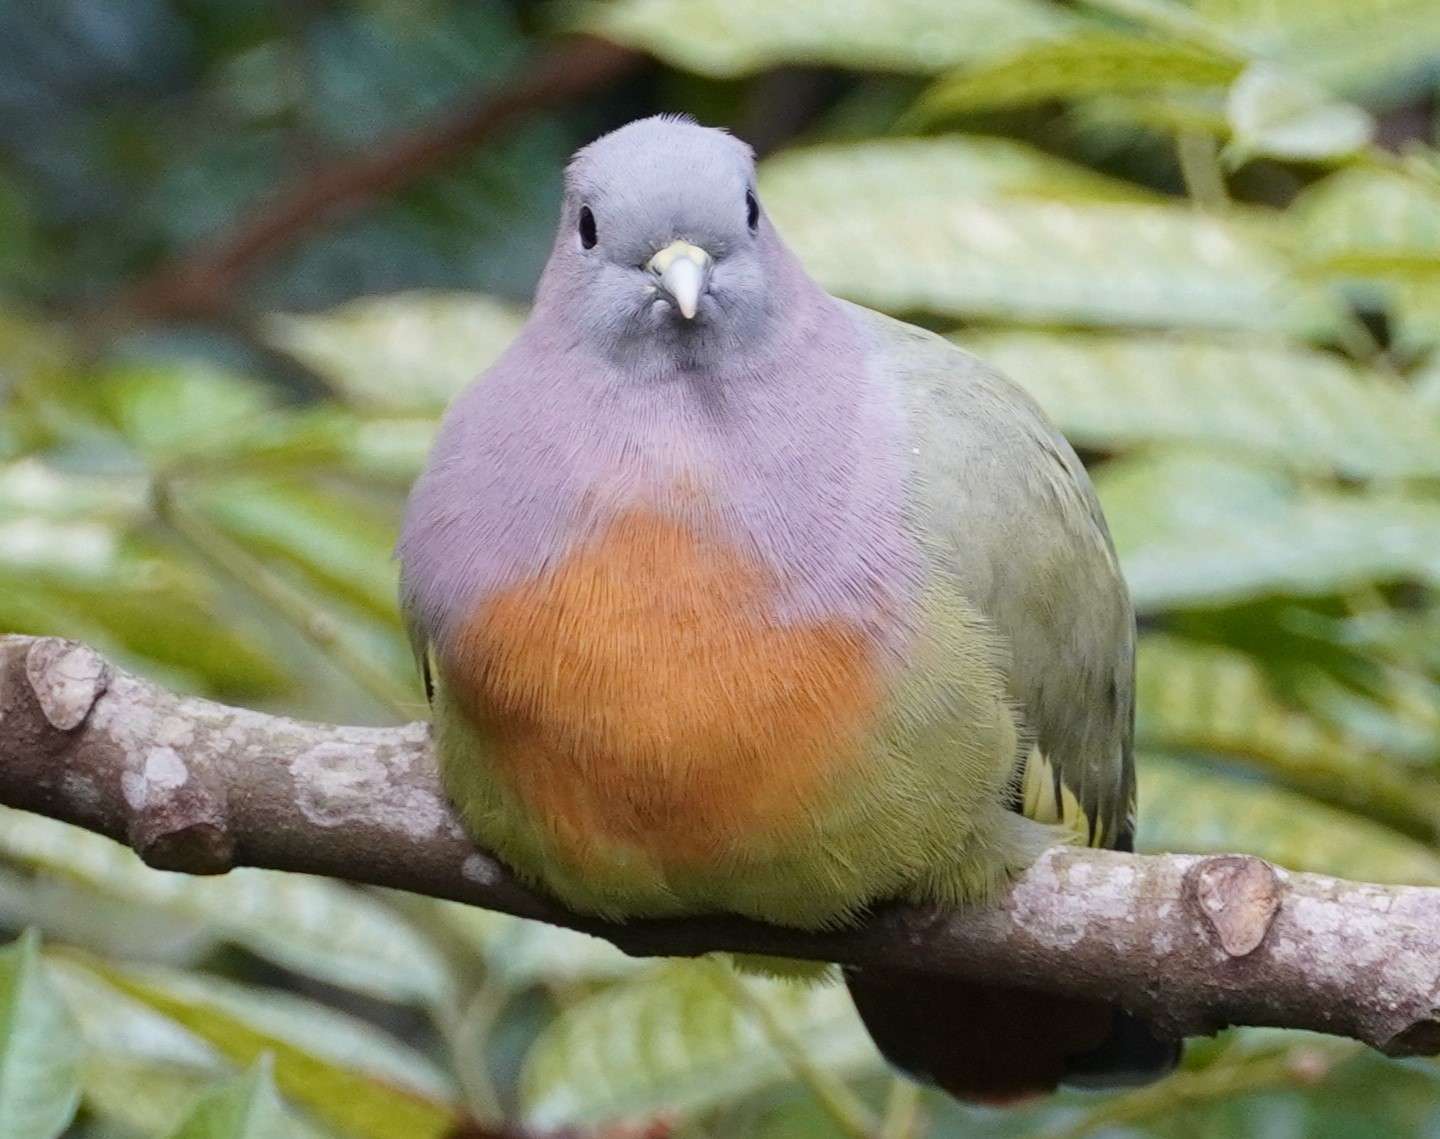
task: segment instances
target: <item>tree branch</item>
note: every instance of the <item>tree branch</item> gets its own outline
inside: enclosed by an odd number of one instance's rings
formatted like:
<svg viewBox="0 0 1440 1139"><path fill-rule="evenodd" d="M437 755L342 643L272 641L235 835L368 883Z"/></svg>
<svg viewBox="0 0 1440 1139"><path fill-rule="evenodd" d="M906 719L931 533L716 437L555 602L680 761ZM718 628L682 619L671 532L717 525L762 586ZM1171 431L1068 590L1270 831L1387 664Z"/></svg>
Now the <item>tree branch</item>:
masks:
<svg viewBox="0 0 1440 1139"><path fill-rule="evenodd" d="M1440 889L1370 885L1281 870L1250 856L1138 856L1068 848L1050 850L994 905L957 912L889 905L856 929L814 934L723 916L615 924L573 913L525 886L466 840L439 790L424 724L379 729L309 724L176 695L109 665L90 649L66 640L0 637L0 802L83 826L130 845L152 866L204 875L247 865L337 877L466 902L595 934L636 955L689 955L728 950L945 974L1117 1001L1175 1033L1206 1034L1232 1023L1304 1028L1352 1037L1397 1056L1440 1052Z"/></svg>
<svg viewBox="0 0 1440 1139"><path fill-rule="evenodd" d="M227 312L235 286L268 256L291 245L300 234L340 212L358 208L434 170L455 155L491 137L525 114L574 99L608 84L638 64L642 56L598 39L578 36L541 57L518 82L498 90L483 88L436 120L378 142L371 151L316 170L280 190L228 230L154 270L128 289L113 306L115 316L148 320L211 318Z"/></svg>

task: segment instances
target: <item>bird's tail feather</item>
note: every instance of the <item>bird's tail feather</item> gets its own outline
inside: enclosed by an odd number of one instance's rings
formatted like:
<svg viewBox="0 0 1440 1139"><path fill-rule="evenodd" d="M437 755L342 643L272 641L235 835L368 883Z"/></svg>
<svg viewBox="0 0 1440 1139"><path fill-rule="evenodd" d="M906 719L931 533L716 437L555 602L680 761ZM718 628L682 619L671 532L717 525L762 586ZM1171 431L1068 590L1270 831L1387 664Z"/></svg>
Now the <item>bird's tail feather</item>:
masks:
<svg viewBox="0 0 1440 1139"><path fill-rule="evenodd" d="M1050 1093L1062 1084L1094 1088L1136 1085L1156 1080L1176 1067L1180 1054L1180 1042L1159 1037L1146 1022L1104 1002L1055 997L1024 989L994 987L956 980L870 970L847 972L847 982L858 1011L881 1052L896 1066L967 1101L1002 1104Z"/></svg>

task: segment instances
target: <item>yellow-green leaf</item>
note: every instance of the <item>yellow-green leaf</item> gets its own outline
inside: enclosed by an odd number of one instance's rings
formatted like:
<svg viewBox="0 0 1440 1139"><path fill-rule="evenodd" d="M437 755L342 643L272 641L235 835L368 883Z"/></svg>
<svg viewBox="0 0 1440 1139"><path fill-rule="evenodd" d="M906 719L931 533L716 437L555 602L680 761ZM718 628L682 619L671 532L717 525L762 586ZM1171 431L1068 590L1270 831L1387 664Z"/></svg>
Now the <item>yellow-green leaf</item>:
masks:
<svg viewBox="0 0 1440 1139"><path fill-rule="evenodd" d="M207 1005L258 1031L301 1048L330 1063L439 1100L448 1100L454 1094L453 1082L423 1056L373 1025L314 1001L284 991L238 984L204 973L152 968L144 977L163 986L174 997ZM119 991L86 965L87 958L58 951L50 963L52 975L79 1022L90 1058L119 1056L156 1066L213 1069L219 1058L216 1050L144 1002Z"/></svg>
<svg viewBox="0 0 1440 1139"><path fill-rule="evenodd" d="M411 292L353 301L326 312L300 315L273 314L262 327L268 342L294 356L328 380L339 393L356 403L400 411L438 411L455 393L492 364L520 329L524 313L515 306L476 294Z"/></svg>
<svg viewBox="0 0 1440 1139"><path fill-rule="evenodd" d="M397 570L391 558L398 524L393 511L334 487L319 491L295 481L230 478L195 488L187 500L230 537L256 554L297 568L331 597L345 598L389 622L397 621Z"/></svg>
<svg viewBox="0 0 1440 1139"><path fill-rule="evenodd" d="M0 951L0 1139L54 1139L65 1131L74 1115L80 1096L81 1039L72 1015L46 974L39 955L39 936L29 932Z"/></svg>
<svg viewBox="0 0 1440 1139"><path fill-rule="evenodd" d="M916 114L927 119L1059 99L1074 99L1098 94L1170 90L1181 87L1222 88L1242 72L1243 60L1213 48L1178 40L1160 40L1105 31L1082 31L1068 37L1029 44L1013 54L946 76L927 89L916 108Z"/></svg>
<svg viewBox="0 0 1440 1139"><path fill-rule="evenodd" d="M1156 635L1141 637L1137 671L1137 743L1154 751L1206 753L1236 758L1314 797L1349 808L1431 841L1440 835L1440 783L1423 770L1395 762L1359 740L1279 699L1259 666L1246 655L1221 647Z"/></svg>
<svg viewBox="0 0 1440 1139"><path fill-rule="evenodd" d="M1412 378L1416 398L1436 425L1440 425L1440 351L1434 352Z"/></svg>
<svg viewBox="0 0 1440 1139"><path fill-rule="evenodd" d="M1109 93L1092 97L1074 107L1071 116L1085 136L1093 139L1091 146L1127 148L1134 144L1137 127L1169 139L1183 132L1219 138L1228 137L1229 127L1225 112L1225 91L1221 89L1184 88L1176 90L1135 93Z"/></svg>
<svg viewBox="0 0 1440 1139"><path fill-rule="evenodd" d="M1279 472L1208 456L1174 453L1138 455L1108 463L1095 479L1137 608L1146 612L1173 606L1209 605L1285 593L1319 595L1339 592L1375 581L1417 580L1440 584L1440 499L1377 491L1368 493L1321 490L1305 492Z"/></svg>
<svg viewBox="0 0 1440 1139"><path fill-rule="evenodd" d="M1296 202L1293 211L1301 230L1302 247L1308 262L1315 266L1360 272L1370 269L1419 270L1440 256L1440 185L1392 171L1359 168L1339 171L1309 188Z"/></svg>
<svg viewBox="0 0 1440 1139"><path fill-rule="evenodd" d="M85 1044L83 1095L86 1112L121 1128L124 1134L166 1135L177 1127L200 1093L231 1069L217 1051L172 1020L142 1002L123 994L72 957L52 955L47 961L49 973L78 1022ZM294 1118L291 1125L303 1139L333 1139L333 1133L324 1132L306 1119ZM320 1029L336 1014L321 1009ZM367 1027L362 1031L372 1036L376 1031Z"/></svg>
<svg viewBox="0 0 1440 1139"><path fill-rule="evenodd" d="M1440 422L1419 413L1414 400L1392 380L1350 365L1339 357L1272 340L1183 336L1051 334L1024 332L975 332L954 338L1028 389L1075 444L1108 451L1149 443L1192 443L1274 458L1300 471L1335 471L1360 478L1440 475Z"/></svg>
<svg viewBox="0 0 1440 1139"><path fill-rule="evenodd" d="M86 1113L124 1136L146 1136L167 1135L184 1120L187 1111L213 1082L218 1072L190 1067L130 1060L115 1053L86 1060L84 1107ZM311 1139L321 1139L312 1133Z"/></svg>
<svg viewBox="0 0 1440 1139"><path fill-rule="evenodd" d="M618 0L588 4L578 7L575 28L654 54L677 66L710 75L736 76L787 64L804 64L919 72L935 72L1058 33L1074 23L1074 18L1060 7L1032 0L848 0L844 3L808 4L767 3L763 0Z"/></svg>
<svg viewBox="0 0 1440 1139"><path fill-rule="evenodd" d="M1405 347L1430 347L1440 342L1440 178L1409 176L1391 171L1354 169L1338 172L1305 191L1292 207L1308 269L1316 278L1359 289L1367 296L1377 291L1393 305L1398 323L1396 337Z"/></svg>
<svg viewBox="0 0 1440 1139"><path fill-rule="evenodd" d="M243 868L221 877L203 878L149 869L132 851L101 836L26 812L0 807L0 851L17 861L80 881L107 894L198 920L224 937L284 965L331 982L393 1000L422 1000L441 1005L450 997L448 972L439 952L391 908L355 888L332 880Z"/></svg>
<svg viewBox="0 0 1440 1139"><path fill-rule="evenodd" d="M565 1009L540 1037L526 1059L521 1096L527 1119L539 1126L650 1119L658 1115L687 1116L735 1100L786 1078L785 1063L747 1012L736 1005L728 982L714 973L729 965L702 960L665 963L645 970ZM834 985L809 986L741 977L806 1048L811 1061L838 1074L877 1068L879 1061L842 987Z"/></svg>
<svg viewBox="0 0 1440 1139"><path fill-rule="evenodd" d="M59 575L63 580L79 582L103 581L125 573L141 576L155 573L157 567L134 556L124 546L125 531L147 516L146 483L141 477L100 476L67 471L32 456L0 464L0 573Z"/></svg>
<svg viewBox="0 0 1440 1139"><path fill-rule="evenodd" d="M276 1082L287 1098L311 1112L316 1118L357 1139L443 1139L457 1123L457 1107L358 1070L346 1068L284 1038L256 1027L200 991L204 982L196 977L178 984L157 973L123 970L92 958L84 964L116 989L154 1008L208 1043L235 1064L250 1065L267 1053L273 1056Z"/></svg>
<svg viewBox="0 0 1440 1139"><path fill-rule="evenodd" d="M1261 56L1278 61L1338 92L1352 92L1402 89L1422 78L1440 49L1440 7L1431 0L1196 0L1195 8L1221 31Z"/></svg>
<svg viewBox="0 0 1440 1139"><path fill-rule="evenodd" d="M86 393L101 414L138 452L154 462L164 462L186 455L233 448L236 439L255 431L266 431L277 404L263 387L199 361L192 360L176 364L122 367L91 379Z"/></svg>
<svg viewBox="0 0 1440 1139"><path fill-rule="evenodd" d="M1161 201L1156 195L1132 183L1114 179L1011 140L979 136L950 135L945 137L878 139L855 143L821 145L784 151L764 161L760 173L760 189L768 207L798 212L803 202L818 214L841 209L856 199L877 204L902 189L906 202L928 212L953 199L1036 198L1128 203Z"/></svg>
<svg viewBox="0 0 1440 1139"><path fill-rule="evenodd" d="M274 1087L269 1061L265 1059L244 1075L221 1083L207 1090L171 1135L169 1139L295 1139L296 1133Z"/></svg>
<svg viewBox="0 0 1440 1139"><path fill-rule="evenodd" d="M1319 86L1303 78L1261 63L1249 66L1231 87L1227 110L1232 137L1225 156L1237 164L1255 156L1308 160L1332 159L1355 153L1369 143L1375 127L1370 117L1359 107L1333 99Z"/></svg>
<svg viewBox="0 0 1440 1139"><path fill-rule="evenodd" d="M835 144L767 162L761 176L762 195L774 221L813 275L833 293L889 311L1100 325L1203 327L1310 334L1337 327L1339 312L1323 291L1295 282L1283 245L1286 231L1276 218L1261 211L1216 219L1179 205L1075 196L1069 187L1094 184L1082 174L1064 179L1054 197L1014 188L1010 154L997 175L976 177L967 170L981 164L976 150L963 151L966 181L955 178L955 140L911 140L904 165L886 169L893 143Z"/></svg>
<svg viewBox="0 0 1440 1139"><path fill-rule="evenodd" d="M1139 843L1142 850L1199 853L1244 852L1254 854L1290 868L1366 881L1440 885L1440 857L1431 848L1378 824L1255 779L1240 779L1192 762L1146 753L1139 758Z"/></svg>

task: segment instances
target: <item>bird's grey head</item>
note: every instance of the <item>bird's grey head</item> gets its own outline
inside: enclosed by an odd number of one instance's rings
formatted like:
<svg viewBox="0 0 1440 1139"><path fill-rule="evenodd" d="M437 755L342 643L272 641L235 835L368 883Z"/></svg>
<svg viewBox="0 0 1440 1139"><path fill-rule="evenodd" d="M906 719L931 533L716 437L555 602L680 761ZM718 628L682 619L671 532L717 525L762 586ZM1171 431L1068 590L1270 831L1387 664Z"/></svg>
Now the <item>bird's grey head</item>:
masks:
<svg viewBox="0 0 1440 1139"><path fill-rule="evenodd" d="M590 344L633 367L670 362L693 367L766 335L789 261L756 196L753 154L747 145L723 131L676 116L658 116L633 122L580 149L568 168L560 228L536 301L585 334Z"/></svg>

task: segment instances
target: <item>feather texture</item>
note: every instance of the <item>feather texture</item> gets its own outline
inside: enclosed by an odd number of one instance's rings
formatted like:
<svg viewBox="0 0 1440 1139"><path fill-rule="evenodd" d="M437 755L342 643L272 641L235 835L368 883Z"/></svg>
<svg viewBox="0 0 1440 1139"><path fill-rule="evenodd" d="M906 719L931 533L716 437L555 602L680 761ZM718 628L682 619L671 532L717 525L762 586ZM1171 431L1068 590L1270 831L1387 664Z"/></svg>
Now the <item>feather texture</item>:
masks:
<svg viewBox="0 0 1440 1139"><path fill-rule="evenodd" d="M567 173L567 205L530 321L506 354L453 404L408 505L400 546L403 607L434 704L436 746L446 787L475 838L574 908L618 918L720 910L812 929L853 921L873 902L895 897L957 905L986 897L1053 840L1127 846L1133 825L1133 615L1092 486L1074 453L1021 390L939 337L827 296L746 204L754 173L744 144L685 120L636 123L582 151ZM1107 1006L1071 1010L1064 1034L1037 1022L1010 1042L1007 1080L984 1074L985 1042L937 1041L961 1019L919 1029L929 997L890 977L850 977L860 1008L885 1051L961 1091L1049 1086L1114 1032ZM682 320L642 269L654 250L681 239L701 244L713 260L697 310ZM1007 1032L1000 997L951 986L981 1035ZM585 240L570 229L583 205Z"/></svg>

